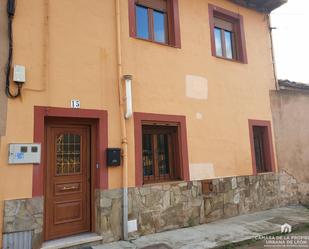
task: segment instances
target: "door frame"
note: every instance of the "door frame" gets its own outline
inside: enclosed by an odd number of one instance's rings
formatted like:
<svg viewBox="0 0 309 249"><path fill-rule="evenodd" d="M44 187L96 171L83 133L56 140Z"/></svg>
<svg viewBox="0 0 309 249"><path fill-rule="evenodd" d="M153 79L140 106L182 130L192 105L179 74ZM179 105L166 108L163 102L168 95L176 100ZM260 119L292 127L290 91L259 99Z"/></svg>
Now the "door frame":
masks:
<svg viewBox="0 0 309 249"><path fill-rule="evenodd" d="M56 118L60 119L73 120L80 122L85 122L91 125L91 138L93 141L95 135L96 144L92 145L92 151L96 152L92 158L91 167L92 171L91 175L92 179L92 191L91 196L92 200L91 231L96 231L95 223L96 216L95 207L95 189L108 189L108 169L106 165L106 150L108 146L108 118L107 111L103 110L76 109L38 106L34 106L34 142L42 144L41 153L41 164L33 164L32 195L34 197L44 197L45 191L46 163L46 159L45 155L46 151L45 146L45 126L47 119ZM46 235L42 235L42 240L44 239ZM43 226L45 228L45 217Z"/></svg>
<svg viewBox="0 0 309 249"><path fill-rule="evenodd" d="M97 152L96 153L97 141L97 129L95 120L87 119L73 118L53 117L49 117L45 119L45 137L44 135L45 140L44 149L45 153L44 157L45 159L44 164L46 165L44 175L44 179L48 178L47 177L47 157L45 156L47 152L47 146L48 142L46 138L47 134L48 125L63 125L67 127L74 126L74 125L87 126L90 128L90 137L89 135L90 143L90 163L89 167L87 171L90 177L90 188L87 194L87 201L90 205L90 232L95 232L95 187L94 183L95 175ZM48 240L46 232L46 209L47 207L46 202L46 198L44 198L44 217L43 228L44 240ZM45 183L44 188L44 196L46 196L47 187ZM66 237L67 235L62 236Z"/></svg>

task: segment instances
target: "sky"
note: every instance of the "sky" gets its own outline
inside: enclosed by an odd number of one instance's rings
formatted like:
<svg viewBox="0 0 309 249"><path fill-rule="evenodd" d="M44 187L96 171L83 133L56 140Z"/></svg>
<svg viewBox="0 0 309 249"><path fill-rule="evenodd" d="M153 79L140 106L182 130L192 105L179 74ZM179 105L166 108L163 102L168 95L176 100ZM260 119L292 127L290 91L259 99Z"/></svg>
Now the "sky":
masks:
<svg viewBox="0 0 309 249"><path fill-rule="evenodd" d="M279 79L287 79L293 81L307 83L309 84L309 27L308 29L309 21L309 0L288 0L288 3L273 11L271 16L272 20L272 27L277 28L273 30L274 48L276 62L277 74Z"/></svg>

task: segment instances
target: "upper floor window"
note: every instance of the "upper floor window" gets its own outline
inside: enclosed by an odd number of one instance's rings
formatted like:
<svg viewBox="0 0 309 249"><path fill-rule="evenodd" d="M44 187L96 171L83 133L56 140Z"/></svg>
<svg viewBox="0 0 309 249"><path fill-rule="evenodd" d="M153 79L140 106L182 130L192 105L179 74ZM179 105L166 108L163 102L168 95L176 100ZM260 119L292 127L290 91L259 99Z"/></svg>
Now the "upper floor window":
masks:
<svg viewBox="0 0 309 249"><path fill-rule="evenodd" d="M243 23L243 17L240 15L218 7L209 4L209 14L211 37L212 55L221 58L247 63L247 59L246 52L244 32Z"/></svg>
<svg viewBox="0 0 309 249"><path fill-rule="evenodd" d="M148 4L149 1L138 0L136 6L136 36L139 38L150 40L162 43L168 43L168 23L167 16L168 18L167 9L167 1L165 0L154 1Z"/></svg>
<svg viewBox="0 0 309 249"><path fill-rule="evenodd" d="M178 0L129 0L129 10L130 36L154 42L168 45L180 48L180 30L179 26L178 5Z"/></svg>
<svg viewBox="0 0 309 249"><path fill-rule="evenodd" d="M215 41L216 51L216 55L220 57L224 57L230 59L236 59L237 57L237 53L235 41L235 33L233 28L233 24L224 20L218 18L214 18L215 25L214 29Z"/></svg>

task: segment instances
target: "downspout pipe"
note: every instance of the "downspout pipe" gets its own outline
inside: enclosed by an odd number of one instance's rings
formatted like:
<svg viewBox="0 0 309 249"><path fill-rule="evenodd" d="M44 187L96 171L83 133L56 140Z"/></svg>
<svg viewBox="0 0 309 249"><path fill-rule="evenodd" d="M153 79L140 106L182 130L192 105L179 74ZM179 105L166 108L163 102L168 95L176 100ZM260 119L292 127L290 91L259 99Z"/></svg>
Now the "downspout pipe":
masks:
<svg viewBox="0 0 309 249"><path fill-rule="evenodd" d="M272 63L274 76L276 90L279 90L278 78L277 77L276 61L274 47L273 34L273 30L277 28L272 27L272 23L271 16L270 14L267 14L267 18L269 31L271 46Z"/></svg>
<svg viewBox="0 0 309 249"><path fill-rule="evenodd" d="M121 17L120 4L120 0L116 0L116 25L117 33L116 31L117 38L116 36L117 42L117 53L118 75L118 85L119 99L120 121L121 125L122 147L122 151L123 173L123 240L128 240L128 144L126 128L126 124L124 106L124 96L122 84L123 80L122 59L121 35Z"/></svg>

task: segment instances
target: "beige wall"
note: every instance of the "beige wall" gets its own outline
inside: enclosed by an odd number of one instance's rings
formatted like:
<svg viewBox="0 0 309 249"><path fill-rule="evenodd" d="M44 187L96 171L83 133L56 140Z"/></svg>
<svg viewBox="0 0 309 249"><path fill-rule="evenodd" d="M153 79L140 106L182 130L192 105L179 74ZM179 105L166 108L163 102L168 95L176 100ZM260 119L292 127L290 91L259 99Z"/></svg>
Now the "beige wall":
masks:
<svg viewBox="0 0 309 249"><path fill-rule="evenodd" d="M278 167L280 170L284 170L300 182L305 183L309 183L309 174L308 170L309 160L309 156L308 152L309 146L309 133L308 129L309 119L309 91L285 90L271 91L271 100L273 116L278 163Z"/></svg>
<svg viewBox="0 0 309 249"><path fill-rule="evenodd" d="M182 49L180 50L133 39L123 41L125 73L134 75L133 91L135 111L158 113L187 115L189 158L190 164L197 164L213 165L214 176L225 176L252 173L251 158L248 134L248 118L271 120L269 97L269 89L274 88L274 83L272 71L270 47L267 23L263 15L253 11L239 7L226 1L190 1L180 0L180 20L182 40ZM245 24L248 58L249 63L246 65L218 59L211 56L208 16L208 3L216 4L243 15ZM207 79L208 93L207 99L195 99L187 97L186 82L187 75L196 75ZM125 36L128 32L127 16L122 26ZM126 14L127 5L123 5L122 11ZM130 132L131 140L133 144L133 132ZM131 146L131 154L134 148ZM129 126L133 126L130 121Z"/></svg>
<svg viewBox="0 0 309 249"><path fill-rule="evenodd" d="M134 111L167 114L185 115L187 119L189 161L192 166L211 165L204 175L213 177L251 174L252 170L248 126L248 119L271 120L269 89L273 89L274 85L269 37L266 19L263 14L237 6L225 0L179 0L182 48L178 49L129 38L128 25L128 8L126 0L121 0L121 19L123 59L123 73L133 75L133 97ZM0 185L6 199L31 197L32 189L32 165L7 166L7 144L15 142L33 142L33 106L70 107L70 99L80 99L82 108L108 110L109 128L108 146L113 147L121 147L117 84L116 34L115 1L89 0L31 0L18 0L14 26L15 46L14 63L25 65L27 69L27 79L21 99L8 101L7 134L1 141L0 160L0 174L2 178ZM208 2L241 14L244 18L248 58L249 64L242 64L218 59L211 56L208 14ZM129 138L129 185L133 187L135 183L133 119L127 122ZM109 188L121 187L122 168L109 168ZM200 96L194 87L208 92Z"/></svg>

